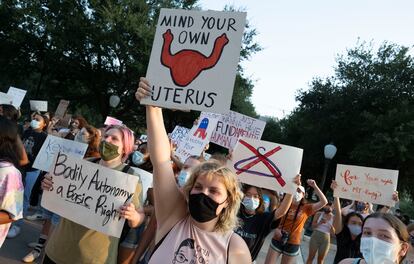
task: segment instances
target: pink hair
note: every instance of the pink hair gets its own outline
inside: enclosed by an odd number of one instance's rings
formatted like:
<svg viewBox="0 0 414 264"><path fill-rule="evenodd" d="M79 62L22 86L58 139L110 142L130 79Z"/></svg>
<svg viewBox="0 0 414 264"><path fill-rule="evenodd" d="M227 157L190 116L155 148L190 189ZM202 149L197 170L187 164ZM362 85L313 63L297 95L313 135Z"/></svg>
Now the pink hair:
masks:
<svg viewBox="0 0 414 264"><path fill-rule="evenodd" d="M128 127L124 126L115 125L111 125L107 127L106 126L105 132L109 131L111 129L117 129L122 135L122 140L124 153L122 157L122 161L125 162L130 154L133 152L134 142L134 137L133 133Z"/></svg>

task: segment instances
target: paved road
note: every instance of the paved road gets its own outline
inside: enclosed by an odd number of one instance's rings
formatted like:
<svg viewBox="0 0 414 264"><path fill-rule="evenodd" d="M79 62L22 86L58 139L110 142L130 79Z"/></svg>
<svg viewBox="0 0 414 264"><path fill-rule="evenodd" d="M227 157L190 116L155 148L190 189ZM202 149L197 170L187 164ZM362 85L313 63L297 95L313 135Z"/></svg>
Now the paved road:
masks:
<svg viewBox="0 0 414 264"><path fill-rule="evenodd" d="M29 253L31 249L27 245L31 242L37 241L40 233L41 227L41 222L38 221L34 222L24 220L24 224L22 226L21 233L16 238L10 239L6 239L4 243L0 249L0 264L15 264L20 263L18 264L24 263L20 260Z"/></svg>
<svg viewBox="0 0 414 264"><path fill-rule="evenodd" d="M37 221L36 222L26 221L26 219L23 225L21 234L17 237L13 239L7 239L3 245L0 249L0 264L22 264L21 260L25 255L29 253L31 249L26 245L31 242L36 241L39 235L41 227L41 222ZM301 248L301 254L297 258L296 263L301 264L305 263L308 254L309 242L309 237L305 236L302 243ZM271 233L267 238L260 252L257 260L257 264L265 263L264 262L272 235ZM331 244L331 247L328 255L324 263L330 264L334 262L333 261L336 251L336 246ZM316 263L316 258L313 262Z"/></svg>

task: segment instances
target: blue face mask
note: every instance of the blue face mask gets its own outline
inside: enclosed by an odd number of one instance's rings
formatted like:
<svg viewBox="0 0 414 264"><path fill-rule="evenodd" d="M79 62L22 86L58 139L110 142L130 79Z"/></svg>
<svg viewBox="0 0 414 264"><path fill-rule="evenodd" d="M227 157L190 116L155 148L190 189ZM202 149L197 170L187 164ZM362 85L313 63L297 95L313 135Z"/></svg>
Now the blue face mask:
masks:
<svg viewBox="0 0 414 264"><path fill-rule="evenodd" d="M178 186L181 187L183 187L186 183L189 177L189 172L182 170L181 170L177 178L178 182Z"/></svg>
<svg viewBox="0 0 414 264"><path fill-rule="evenodd" d="M264 194L262 195L265 211L265 212L269 212L270 210L270 197L268 195Z"/></svg>
<svg viewBox="0 0 414 264"><path fill-rule="evenodd" d="M32 128L33 129L39 129L40 127L40 122L34 119L33 119L30 124L30 125Z"/></svg>
<svg viewBox="0 0 414 264"><path fill-rule="evenodd" d="M132 156L132 163L133 161L134 165L139 166L143 164L144 163L145 163L144 157L144 153L143 155L140 151L135 151Z"/></svg>

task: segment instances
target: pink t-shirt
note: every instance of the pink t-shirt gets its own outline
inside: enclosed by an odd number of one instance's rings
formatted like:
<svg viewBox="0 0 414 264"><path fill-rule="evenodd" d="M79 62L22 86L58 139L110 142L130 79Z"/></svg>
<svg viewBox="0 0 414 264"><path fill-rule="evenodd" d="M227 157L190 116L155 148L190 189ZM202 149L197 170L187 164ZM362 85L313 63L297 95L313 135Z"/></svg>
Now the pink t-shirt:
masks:
<svg viewBox="0 0 414 264"><path fill-rule="evenodd" d="M227 253L230 239L234 231L225 232L227 233L209 232L200 229L193 224L189 216L187 216L175 225L155 251L148 264L169 263L177 264L181 263L196 264L200 263L207 264L223 264L227 263Z"/></svg>
<svg viewBox="0 0 414 264"><path fill-rule="evenodd" d="M13 220L17 220L22 218L23 206L23 196L24 186L23 188L21 173L11 163L2 161L0 164L0 210L7 212ZM0 225L0 247L1 247L7 235L9 229L11 225L11 223Z"/></svg>

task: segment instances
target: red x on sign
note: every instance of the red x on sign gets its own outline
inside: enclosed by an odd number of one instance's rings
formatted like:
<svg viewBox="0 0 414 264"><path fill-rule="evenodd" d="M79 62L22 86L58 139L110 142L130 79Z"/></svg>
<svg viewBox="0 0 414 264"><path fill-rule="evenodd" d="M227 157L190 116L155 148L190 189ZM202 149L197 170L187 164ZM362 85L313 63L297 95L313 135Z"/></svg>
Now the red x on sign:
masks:
<svg viewBox="0 0 414 264"><path fill-rule="evenodd" d="M283 149L279 146L263 154L258 151L262 150L266 150L262 147L259 147L256 149L245 141L240 139L239 142L251 151L255 156L240 160L233 165L237 172L235 173L238 175L245 172L262 176L270 177L274 177L282 187L286 185L286 183L282 177L282 173L272 161L268 157L274 154L278 151ZM249 170L258 163L261 162L267 167L271 174L268 174L252 170ZM252 160L252 161L240 168L239 166L240 164Z"/></svg>

